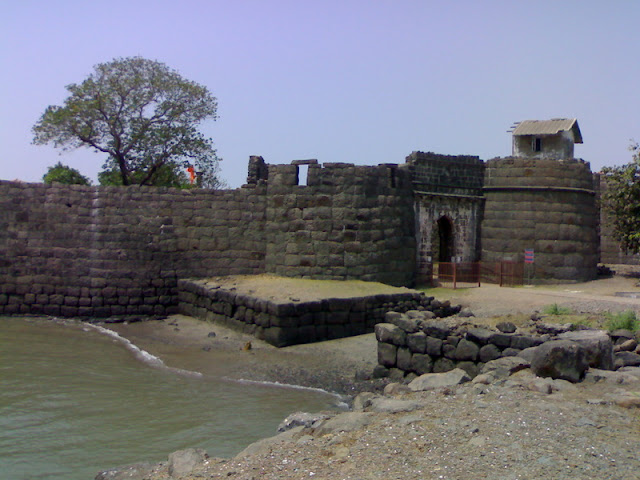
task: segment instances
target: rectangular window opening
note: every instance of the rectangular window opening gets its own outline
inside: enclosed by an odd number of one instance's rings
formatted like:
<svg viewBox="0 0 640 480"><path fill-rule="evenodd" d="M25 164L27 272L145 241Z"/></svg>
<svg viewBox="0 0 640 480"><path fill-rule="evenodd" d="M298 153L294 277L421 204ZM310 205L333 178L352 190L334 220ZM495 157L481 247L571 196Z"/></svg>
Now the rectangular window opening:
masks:
<svg viewBox="0 0 640 480"><path fill-rule="evenodd" d="M534 138L532 148L534 152L540 152L541 150L541 138Z"/></svg>
<svg viewBox="0 0 640 480"><path fill-rule="evenodd" d="M302 186L307 186L308 184L308 175L309 165L299 165L297 166L297 170L298 180L297 185Z"/></svg>

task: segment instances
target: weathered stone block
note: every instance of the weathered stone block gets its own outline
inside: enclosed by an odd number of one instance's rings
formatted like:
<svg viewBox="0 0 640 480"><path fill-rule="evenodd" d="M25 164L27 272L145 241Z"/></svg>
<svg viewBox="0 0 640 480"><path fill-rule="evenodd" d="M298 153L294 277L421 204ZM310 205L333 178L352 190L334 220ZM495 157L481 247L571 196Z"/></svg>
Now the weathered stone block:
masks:
<svg viewBox="0 0 640 480"><path fill-rule="evenodd" d="M388 368L395 367L396 363L397 355L397 350L398 348L394 345L387 343L383 343L379 342L377 347L378 357L378 364Z"/></svg>
<svg viewBox="0 0 640 480"><path fill-rule="evenodd" d="M346 335L345 326L343 325L328 325L327 328L327 338L330 339L334 339L343 338L348 335Z"/></svg>
<svg viewBox="0 0 640 480"><path fill-rule="evenodd" d="M411 352L408 348L404 347L398 347L396 361L396 367L406 372L407 371L412 370L411 365L411 360L412 356Z"/></svg>
<svg viewBox="0 0 640 480"><path fill-rule="evenodd" d="M476 377L480 372L482 365L472 361L461 361L456 363L456 368L464 370L470 378Z"/></svg>
<svg viewBox="0 0 640 480"><path fill-rule="evenodd" d="M496 346L492 344L488 344L481 347L478 354L478 358L481 362L485 363L489 361L494 360L500 357L501 353L500 349Z"/></svg>
<svg viewBox="0 0 640 480"><path fill-rule="evenodd" d="M347 323L349 319L349 311L332 311L327 313L326 322L333 325L339 325Z"/></svg>
<svg viewBox="0 0 640 480"><path fill-rule="evenodd" d="M273 315L270 322L271 326L276 327L286 327L291 328L299 326L299 317L295 316L279 316ZM240 317L235 317L239 320L244 321L244 319L240 319Z"/></svg>
<svg viewBox="0 0 640 480"><path fill-rule="evenodd" d="M454 360L456 360L455 351L456 353L456 347L450 344L444 343L442 346L442 356L449 359Z"/></svg>
<svg viewBox="0 0 640 480"><path fill-rule="evenodd" d="M402 346L406 345L406 333L395 325L387 323L377 323L374 330L376 335L377 342L388 343L398 346Z"/></svg>
<svg viewBox="0 0 640 480"><path fill-rule="evenodd" d="M410 369L420 375L427 373L430 373L433 369L433 360L429 355L417 353L414 353L411 358L411 362Z"/></svg>
<svg viewBox="0 0 640 480"><path fill-rule="evenodd" d="M506 348L511 346L511 336L507 334L497 333L493 333L489 338L488 342L497 346L501 348Z"/></svg>
<svg viewBox="0 0 640 480"><path fill-rule="evenodd" d="M480 348L473 342L463 338L458 343L455 350L455 359L459 361L467 361L465 360L476 362Z"/></svg>
<svg viewBox="0 0 640 480"><path fill-rule="evenodd" d="M422 329L428 336L438 338L444 340L450 335L451 329L446 323L438 321L433 320L429 320L422 323Z"/></svg>
<svg viewBox="0 0 640 480"><path fill-rule="evenodd" d="M413 333L407 335L406 339L406 343L410 350L414 353L424 354L427 350L427 338L428 338L424 332L419 332Z"/></svg>
<svg viewBox="0 0 640 480"><path fill-rule="evenodd" d="M580 330L582 331L567 332L559 335L559 339L573 341L581 345L585 350L589 366L605 370L612 370L614 365L613 358L613 345L610 337L605 331L599 330Z"/></svg>
<svg viewBox="0 0 640 480"><path fill-rule="evenodd" d="M424 374L414 380L409 384L409 388L414 391L422 391L445 387L449 387L470 381L471 379L465 371L460 369L452 369L446 373L442 373Z"/></svg>
<svg viewBox="0 0 640 480"><path fill-rule="evenodd" d="M443 340L439 338L428 336L426 340L426 353L434 357L438 357L442 355Z"/></svg>
<svg viewBox="0 0 640 480"><path fill-rule="evenodd" d="M457 346L461 338L461 337L453 335L450 335L446 337L445 343L450 345Z"/></svg>
<svg viewBox="0 0 640 480"><path fill-rule="evenodd" d="M472 328L467 331L467 339L476 343L480 345L484 345L488 343L491 337L495 332L487 329L479 328Z"/></svg>
<svg viewBox="0 0 640 480"><path fill-rule="evenodd" d="M543 340L538 337L527 336L521 335L515 335L511 337L511 343L510 345L512 348L521 349L521 350L539 345L543 343Z"/></svg>
<svg viewBox="0 0 640 480"><path fill-rule="evenodd" d="M400 328L404 331L408 333L413 333L418 332L419 329L418 322L404 314L397 312L387 312L385 315L385 322L394 324Z"/></svg>
<svg viewBox="0 0 640 480"><path fill-rule="evenodd" d="M567 380L575 383L579 381L583 378L585 372L589 366L586 350L579 344L569 340L555 340L545 343L535 348L531 364L532 370L539 376Z"/></svg>
<svg viewBox="0 0 640 480"><path fill-rule="evenodd" d="M282 347L293 344L297 343L298 329L291 328L277 327L272 327L264 329L264 340L272 345L278 347Z"/></svg>
<svg viewBox="0 0 640 480"><path fill-rule="evenodd" d="M455 366L455 362L449 358L442 357L435 359L433 366L433 372L435 373L446 372L452 370Z"/></svg>

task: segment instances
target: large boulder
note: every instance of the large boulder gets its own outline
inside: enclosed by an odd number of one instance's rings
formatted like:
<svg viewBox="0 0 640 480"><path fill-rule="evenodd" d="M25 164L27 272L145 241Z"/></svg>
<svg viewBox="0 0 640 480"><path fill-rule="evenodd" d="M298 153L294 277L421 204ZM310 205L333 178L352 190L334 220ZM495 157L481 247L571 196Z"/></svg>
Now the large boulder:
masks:
<svg viewBox="0 0 640 480"><path fill-rule="evenodd" d="M361 429L367 426L374 418L373 413L369 412L345 412L321 422L315 429L314 435L321 436L331 433L347 432Z"/></svg>
<svg viewBox="0 0 640 480"><path fill-rule="evenodd" d="M181 477L189 474L198 467L203 465L209 457L203 449L190 448L171 453L168 458L168 473L173 477Z"/></svg>
<svg viewBox="0 0 640 480"><path fill-rule="evenodd" d="M607 332L600 330L580 330L564 333L558 336L560 340L569 340L578 343L585 349L589 366L595 368L606 370L612 370L614 366L613 345L610 337Z"/></svg>
<svg viewBox="0 0 640 480"><path fill-rule="evenodd" d="M640 366L640 355L635 353L626 351L622 351L615 354L615 368L630 367L636 367Z"/></svg>
<svg viewBox="0 0 640 480"><path fill-rule="evenodd" d="M530 361L520 357L514 356L507 357L503 357L489 361L481 368L481 374L489 374L496 379L503 379L508 377L513 374L530 367Z"/></svg>
<svg viewBox="0 0 640 480"><path fill-rule="evenodd" d="M422 405L419 401L413 400L407 400L384 397L375 397L371 399L369 406L365 407L367 411L382 413L391 413L410 412L420 408Z"/></svg>
<svg viewBox="0 0 640 480"><path fill-rule="evenodd" d="M277 432L281 433L296 427L302 426L305 427L311 427L316 422L329 418L329 415L321 413L296 412L288 416L281 422L277 428Z"/></svg>
<svg viewBox="0 0 640 480"><path fill-rule="evenodd" d="M416 378L407 386L413 391L420 391L431 390L443 387L449 387L470 381L471 379L465 371L459 368L458 368L442 373L427 373Z"/></svg>
<svg viewBox="0 0 640 480"><path fill-rule="evenodd" d="M580 344L569 340L554 340L545 343L535 348L531 362L531 367L535 374L542 377L550 377L554 379L562 379L575 383L581 380L589 366L588 358L586 349Z"/></svg>

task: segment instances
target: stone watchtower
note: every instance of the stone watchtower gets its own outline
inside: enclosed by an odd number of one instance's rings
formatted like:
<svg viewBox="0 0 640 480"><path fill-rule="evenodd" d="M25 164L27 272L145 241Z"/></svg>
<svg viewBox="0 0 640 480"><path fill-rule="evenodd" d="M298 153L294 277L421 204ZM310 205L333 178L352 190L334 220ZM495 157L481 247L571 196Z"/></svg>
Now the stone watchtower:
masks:
<svg viewBox="0 0 640 480"><path fill-rule="evenodd" d="M594 185L589 163L573 157L573 143L582 143L582 138L576 119L553 119L544 121L529 120L517 123L513 133L513 157L490 159L486 164L483 189L485 201L484 218L481 231L482 260L489 262L508 260L522 262L525 249L535 250L534 277L537 282L570 281L585 281L595 278L598 258L597 211Z"/></svg>

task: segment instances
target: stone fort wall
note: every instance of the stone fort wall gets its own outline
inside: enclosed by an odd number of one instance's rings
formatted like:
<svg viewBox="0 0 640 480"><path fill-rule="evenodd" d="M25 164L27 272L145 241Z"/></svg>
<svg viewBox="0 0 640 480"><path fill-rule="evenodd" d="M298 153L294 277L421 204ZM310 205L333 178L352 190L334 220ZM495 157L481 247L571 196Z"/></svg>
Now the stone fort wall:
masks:
<svg viewBox="0 0 640 480"><path fill-rule="evenodd" d="M429 268L445 248L453 261L522 261L525 248L535 249L534 281L577 281L595 278L599 252L597 191L588 163L576 159L560 160L505 158L483 162L477 157L414 152L403 165L358 166L331 162L320 166L316 160L299 160L287 165L267 165L261 157L251 157L247 185L235 190L184 190L148 187L91 187L35 184L0 181L0 314L29 313L68 316L102 317L174 313L178 308L178 279L261 273L321 279L360 279L407 287L431 277ZM605 262L614 257L608 249L602 251ZM449 225L449 241L439 230Z"/></svg>
<svg viewBox="0 0 640 480"><path fill-rule="evenodd" d="M286 276L332 279L357 279L405 286L413 284L415 267L415 229L410 171L395 165L384 165L369 167L330 163L321 167L316 163L309 163L306 185L299 185L298 165L269 165L266 201L266 272Z"/></svg>
<svg viewBox="0 0 640 480"><path fill-rule="evenodd" d="M96 317L166 314L178 311L178 278L203 278L220 275L269 273L316 278L347 279L358 278L398 285L409 285L414 279L415 241L408 171L393 167L357 167L340 165L314 166L309 176L309 186L298 185L296 165L268 166L269 182L256 177L252 183L235 190L183 190L148 187L92 187L34 184L0 181L0 314L37 314Z"/></svg>
<svg viewBox="0 0 640 480"><path fill-rule="evenodd" d="M221 191L163 189L139 187L90 187L0 182L0 313L29 313L55 315L104 317L118 315L175 313L177 304L177 279L187 275L204 276L212 274L250 274L264 271L265 259L264 225L265 209L261 195L266 189L245 189Z"/></svg>

